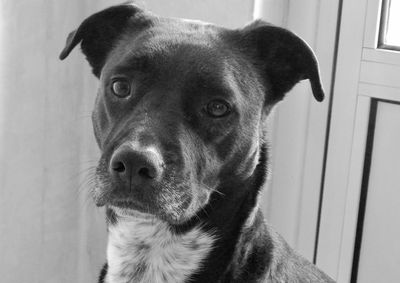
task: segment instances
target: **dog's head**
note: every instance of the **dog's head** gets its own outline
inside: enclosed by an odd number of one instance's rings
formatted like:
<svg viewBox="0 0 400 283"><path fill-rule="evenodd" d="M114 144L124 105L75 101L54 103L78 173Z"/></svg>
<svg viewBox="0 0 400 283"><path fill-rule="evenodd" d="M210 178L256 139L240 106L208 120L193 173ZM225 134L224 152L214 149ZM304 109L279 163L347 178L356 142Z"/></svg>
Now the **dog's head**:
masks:
<svg viewBox="0 0 400 283"><path fill-rule="evenodd" d="M92 117L95 135L102 154L97 170L97 185L93 192L96 204L150 213L171 223L182 223L193 217L208 204L211 194L227 198L246 194L245 186L236 186L250 179L258 163L264 128L264 122L271 108L300 80L309 79L316 99L322 101L323 95L317 61L312 51L305 42L289 31L260 21L254 22L242 29L231 30L200 22L158 17L130 4L126 4L106 9L86 19L69 37L60 58L64 59L79 42L95 76L99 78L100 85Z"/></svg>

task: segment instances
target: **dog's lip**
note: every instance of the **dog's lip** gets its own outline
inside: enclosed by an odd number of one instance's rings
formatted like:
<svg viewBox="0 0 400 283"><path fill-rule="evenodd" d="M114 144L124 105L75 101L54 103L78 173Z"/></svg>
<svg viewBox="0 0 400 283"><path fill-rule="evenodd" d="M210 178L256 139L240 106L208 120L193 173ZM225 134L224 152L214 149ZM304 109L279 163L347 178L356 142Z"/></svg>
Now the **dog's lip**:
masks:
<svg viewBox="0 0 400 283"><path fill-rule="evenodd" d="M97 207L101 207L109 205L114 205L112 206L127 208L134 209L138 208L145 209L145 208L141 202L135 199L127 193L121 192L118 187L109 189L100 187L96 187L98 193L93 194L93 199Z"/></svg>
<svg viewBox="0 0 400 283"><path fill-rule="evenodd" d="M153 220L155 217L155 215L130 208L117 206L113 205L108 205L108 207L112 209L117 215L117 216L127 218L125 217L132 218L139 218L144 220L148 219L149 220Z"/></svg>
<svg viewBox="0 0 400 283"><path fill-rule="evenodd" d="M138 210L143 210L144 208L143 204L142 204L139 202L132 199L120 198L112 198L107 201L107 205L114 206L112 207L117 207L125 209Z"/></svg>
<svg viewBox="0 0 400 283"><path fill-rule="evenodd" d="M180 225L188 219L185 219L180 221L176 221L165 216L165 215L154 212L156 211L151 211L149 207L145 207L142 203L135 201L131 199L114 199L108 201L106 205L107 207L112 209L117 215L117 216L128 219L132 218L136 218L152 220L156 218L164 221L174 225Z"/></svg>

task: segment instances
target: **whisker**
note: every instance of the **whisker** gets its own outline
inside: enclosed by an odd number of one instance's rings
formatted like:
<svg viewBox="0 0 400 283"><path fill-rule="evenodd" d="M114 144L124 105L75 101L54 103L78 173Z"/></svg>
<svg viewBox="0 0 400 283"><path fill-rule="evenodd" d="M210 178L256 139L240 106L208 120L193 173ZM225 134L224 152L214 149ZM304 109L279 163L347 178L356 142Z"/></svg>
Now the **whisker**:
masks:
<svg viewBox="0 0 400 283"><path fill-rule="evenodd" d="M225 194L216 189L210 187L204 184L198 184L199 187L203 186L204 187L209 190L209 191L214 192L222 196L225 196Z"/></svg>

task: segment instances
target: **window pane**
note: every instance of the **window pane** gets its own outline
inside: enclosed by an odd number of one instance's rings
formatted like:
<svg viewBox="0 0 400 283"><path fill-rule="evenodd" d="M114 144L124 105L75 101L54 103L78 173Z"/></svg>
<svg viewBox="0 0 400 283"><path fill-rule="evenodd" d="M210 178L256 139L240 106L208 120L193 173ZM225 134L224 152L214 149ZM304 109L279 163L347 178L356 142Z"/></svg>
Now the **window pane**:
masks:
<svg viewBox="0 0 400 283"><path fill-rule="evenodd" d="M393 47L396 49L400 48L400 0L386 0L383 6L383 12L382 14L383 20L382 22L383 26L381 30L381 39L382 37L381 43L383 44L382 48L389 48Z"/></svg>

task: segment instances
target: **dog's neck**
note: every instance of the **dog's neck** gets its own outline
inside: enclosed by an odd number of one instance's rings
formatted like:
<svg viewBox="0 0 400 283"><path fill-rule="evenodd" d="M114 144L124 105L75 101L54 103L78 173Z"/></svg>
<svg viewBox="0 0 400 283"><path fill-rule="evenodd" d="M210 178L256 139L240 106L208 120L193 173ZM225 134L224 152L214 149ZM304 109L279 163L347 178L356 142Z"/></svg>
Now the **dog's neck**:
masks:
<svg viewBox="0 0 400 283"><path fill-rule="evenodd" d="M108 269L105 283L152 282L156 283L205 282L235 282L234 278L242 277L237 270L246 270L249 256L253 255L254 245L258 239L254 238L254 229L258 229L260 222L259 214L251 212L237 236L232 230L230 236L205 231L204 227L195 227L184 233L178 234L170 229L169 224L153 218L143 218L119 217L117 222L109 226L109 235L107 253ZM256 268L253 263L249 267ZM257 207L253 212L258 212Z"/></svg>
<svg viewBox="0 0 400 283"><path fill-rule="evenodd" d="M115 283L142 282L156 282L174 283L185 282L192 274L201 270L202 261L206 258L213 246L215 239L212 234L202 231L200 228L196 227L185 233L178 235L171 230L168 224L154 218L131 217L118 217L118 221L109 226L109 235L107 252L108 264L108 270L105 282Z"/></svg>

